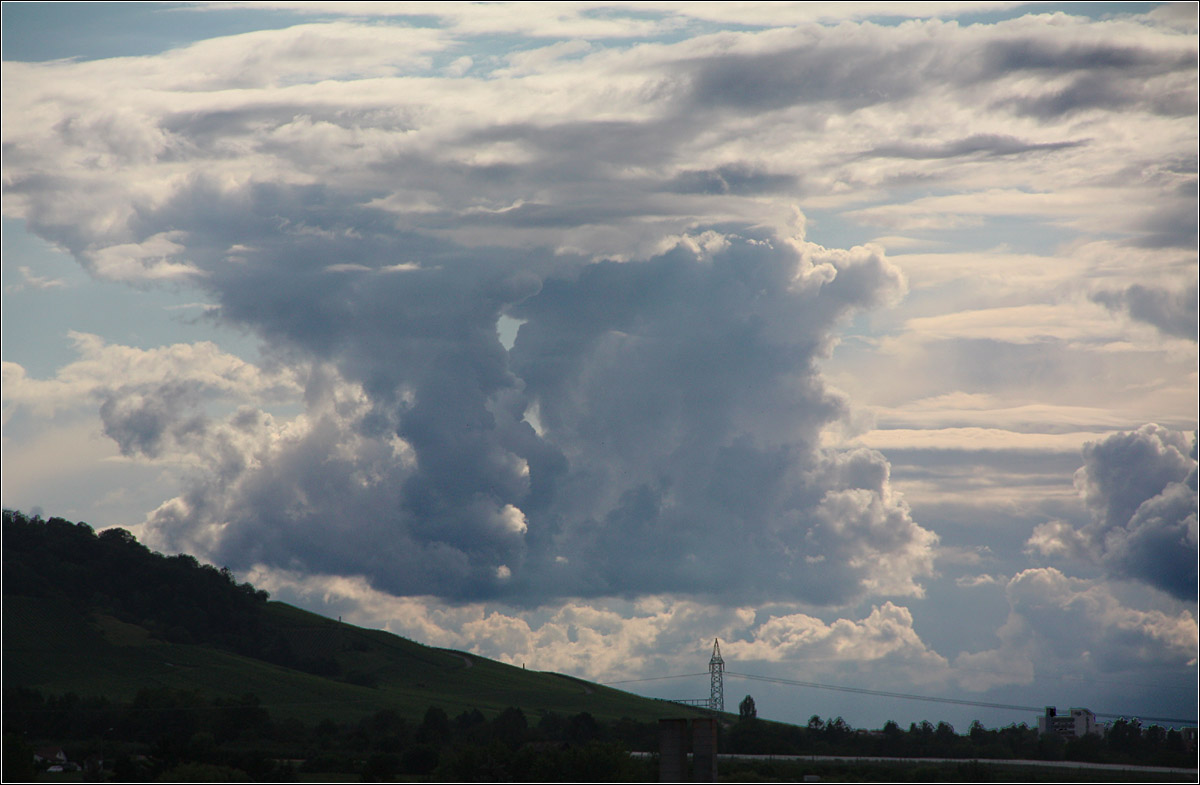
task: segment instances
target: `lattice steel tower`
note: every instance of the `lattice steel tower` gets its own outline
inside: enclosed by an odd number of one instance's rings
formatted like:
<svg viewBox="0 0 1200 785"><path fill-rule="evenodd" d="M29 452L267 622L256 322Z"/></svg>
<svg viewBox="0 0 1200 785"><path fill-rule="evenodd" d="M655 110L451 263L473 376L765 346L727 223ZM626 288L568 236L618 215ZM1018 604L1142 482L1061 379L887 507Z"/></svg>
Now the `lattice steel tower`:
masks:
<svg viewBox="0 0 1200 785"><path fill-rule="evenodd" d="M713 653L709 664L710 672L711 690L709 704L710 709L724 712L723 685L724 661L720 653L718 640L714 639Z"/></svg>

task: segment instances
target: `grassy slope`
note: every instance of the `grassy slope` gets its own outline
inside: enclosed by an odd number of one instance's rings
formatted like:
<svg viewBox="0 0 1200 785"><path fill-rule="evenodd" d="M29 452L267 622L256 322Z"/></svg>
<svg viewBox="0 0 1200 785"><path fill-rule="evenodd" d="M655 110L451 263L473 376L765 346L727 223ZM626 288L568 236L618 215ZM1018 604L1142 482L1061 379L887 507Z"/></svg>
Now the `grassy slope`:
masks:
<svg viewBox="0 0 1200 785"><path fill-rule="evenodd" d="M692 713L688 708L652 700L556 674L523 670L474 655L430 648L385 632L354 627L274 601L265 607L271 625L284 630L294 651L301 656L336 659L342 674L368 674L377 686L363 687L282 667L205 646L172 644L156 640L140 627L71 607L68 602L5 595L3 611L4 687L30 686L48 694L74 693L127 701L145 686L196 690L208 696L237 697L252 691L275 717L295 717L310 723L325 717L346 721L386 708L418 721L430 705L439 705L451 716L475 707L490 715L508 706L519 706L532 720L546 710L571 715L585 710L601 720L627 716L644 721Z"/></svg>

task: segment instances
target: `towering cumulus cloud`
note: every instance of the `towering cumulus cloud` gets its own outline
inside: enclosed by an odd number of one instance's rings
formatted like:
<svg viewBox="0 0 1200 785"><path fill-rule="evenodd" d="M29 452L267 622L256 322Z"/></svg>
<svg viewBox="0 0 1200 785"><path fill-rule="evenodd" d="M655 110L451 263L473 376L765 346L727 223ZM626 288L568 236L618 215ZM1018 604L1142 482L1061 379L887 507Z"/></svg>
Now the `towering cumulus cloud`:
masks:
<svg viewBox="0 0 1200 785"><path fill-rule="evenodd" d="M1078 530L1058 521L1037 527L1029 544L1047 554L1062 553L1094 559L1116 576L1145 582L1179 598L1195 600L1197 596L1197 448L1195 434L1174 433L1150 423L1133 432L1117 434L1102 441L1086 445L1083 453L1085 464L1076 474L1076 484L1093 516L1093 522Z"/></svg>
<svg viewBox="0 0 1200 785"><path fill-rule="evenodd" d="M317 367L307 384L308 429L274 442L237 474L210 475L157 511L150 522L158 535L180 546L203 542L221 559L244 567L256 562L316 572L363 572L379 587L399 594L433 593L456 598L725 591L826 602L843 602L868 590L916 593L914 579L929 570L933 535L917 526L889 489L887 462L875 452L834 453L819 447L819 431L844 413L841 400L825 388L815 367L840 316L894 295L903 283L878 249L839 251L761 233L707 235L708 249L686 241L646 260L550 263L548 253L443 247L420 252L399 238L317 240L318 250L294 239L277 251L257 251L208 277L226 315L257 328L278 349ZM496 330L502 313L523 323L509 352ZM354 265L330 269L329 258L355 259ZM392 259L422 259L393 270Z"/></svg>

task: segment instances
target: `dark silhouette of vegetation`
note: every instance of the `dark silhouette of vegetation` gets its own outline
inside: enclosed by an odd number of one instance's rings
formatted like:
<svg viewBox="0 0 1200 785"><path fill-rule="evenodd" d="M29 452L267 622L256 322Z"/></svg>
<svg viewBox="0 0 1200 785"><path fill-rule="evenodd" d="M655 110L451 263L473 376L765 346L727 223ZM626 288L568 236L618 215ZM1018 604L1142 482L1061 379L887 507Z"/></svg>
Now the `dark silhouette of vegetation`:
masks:
<svg viewBox="0 0 1200 785"><path fill-rule="evenodd" d="M371 781L424 777L440 780L565 781L640 781L656 776L650 763L630 758L631 741L656 740L657 725L626 718L614 723L600 723L586 713L566 716L544 713L535 725L528 722L522 710L511 706L490 719L474 708L450 719L441 707L430 706L420 724L411 723L387 708L351 724L324 719L311 726L296 720L276 721L253 694L234 701L206 698L192 692L147 687L128 703L81 699L74 695L48 697L28 688L5 691L5 767L13 772L32 771L32 748L24 739L62 743L71 761L102 756L113 779L124 781L197 781L293 781L300 775L324 774Z"/></svg>
<svg viewBox="0 0 1200 785"><path fill-rule="evenodd" d="M531 722L520 708L510 707L489 718L475 708L450 718L441 707L430 706L420 724L409 721L387 708L355 722L276 720L253 694L234 701L206 698L192 692L147 687L128 703L44 695L25 688L5 693L5 771L30 771L33 747L54 739L74 761L103 756L109 778L122 781L294 781L300 776L371 781L426 779L437 781L646 781L657 778L656 760L630 756L631 750L654 751L657 747L657 723L627 719L604 723L583 712L568 716L545 712ZM821 773L824 778L866 781L1001 781L1013 778L1011 772L975 762L984 758L1070 759L1070 751L1085 743L1097 762L1156 763L1186 767L1196 762L1172 731L1140 728L1135 722L1121 722L1117 734L1049 744L1027 725L990 730L975 722L966 736L930 723L915 723L906 731L890 721L883 730L867 732L851 728L842 720L813 718L805 728L742 715L723 729L720 750L736 753L960 758L957 764L914 763L902 768L882 763L848 762L836 769L806 761L721 761L723 777L737 781L794 780L806 773ZM1053 781L1068 773L1063 769L1027 770L1019 779Z"/></svg>
<svg viewBox="0 0 1200 785"><path fill-rule="evenodd" d="M322 664L300 662L292 655L287 640L263 624L260 609L270 596L248 583L238 583L229 569L201 563L189 555L165 556L147 549L127 529L108 529L97 535L87 523L74 523L55 517L45 521L8 510L3 511L3 594L58 599L108 614L124 622L141 626L163 641L175 643L202 643L295 668Z"/></svg>
<svg viewBox="0 0 1200 785"><path fill-rule="evenodd" d="M888 721L880 731L853 729L840 717L824 720L814 714L804 728L761 720L742 714L725 735L721 749L728 752L749 754L839 755L856 756L1060 760L1121 764L1196 767L1196 752L1185 750L1182 736L1178 730L1154 726L1143 731L1137 721L1117 720L1106 735L1091 735L1078 739L1066 740L1055 735L1039 735L1037 728L1022 723L997 729L987 729L978 721L974 721L965 735L959 735L950 723L913 722L906 731L893 721Z"/></svg>
<svg viewBox="0 0 1200 785"><path fill-rule="evenodd" d="M744 721L754 719L757 717L756 705L752 696L748 695L739 703L739 718Z"/></svg>

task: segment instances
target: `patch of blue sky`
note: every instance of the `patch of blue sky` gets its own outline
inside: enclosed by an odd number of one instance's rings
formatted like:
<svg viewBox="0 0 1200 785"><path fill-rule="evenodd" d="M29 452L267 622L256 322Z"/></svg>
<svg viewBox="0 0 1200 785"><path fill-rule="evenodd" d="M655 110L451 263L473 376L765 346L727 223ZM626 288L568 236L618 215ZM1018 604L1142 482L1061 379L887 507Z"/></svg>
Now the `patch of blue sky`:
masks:
<svg viewBox="0 0 1200 785"><path fill-rule="evenodd" d="M463 56L472 58L472 66L461 75L482 78L487 77L492 70L506 67L509 56L551 45L554 41L542 38L531 38L518 34L500 34L491 33L484 35L456 35L457 42L440 51L431 54L432 70L441 71ZM557 59L573 59L568 54ZM580 56L588 53L581 51Z"/></svg>
<svg viewBox="0 0 1200 785"><path fill-rule="evenodd" d="M729 32L747 32L760 30L771 25L760 23L739 23L726 20L716 22L698 18L683 16L669 16L661 11L626 7L598 7L585 10L580 16L602 20L632 20L659 24L654 35L631 37L616 37L607 39L607 43L619 45L631 45L652 40L657 43L674 43L701 35Z"/></svg>
<svg viewBox="0 0 1200 785"><path fill-rule="evenodd" d="M592 46L560 53L554 58L558 62L578 61L601 50L606 51L628 49L648 42L645 38L592 38L576 36L544 37L531 37L522 33L465 34L455 33L458 42L431 56L432 70L438 72L451 66L455 61L464 56L472 58L472 64L460 75L477 78L490 78L494 71L509 67L509 58L524 52L533 51L568 41L584 41ZM666 43L685 40L691 36L681 32L675 38L656 36L653 41Z"/></svg>
<svg viewBox="0 0 1200 785"><path fill-rule="evenodd" d="M78 2L3 3L2 47L4 61L38 62L61 59L95 60L115 57L152 55L211 38L260 30L279 29L320 19L313 15L261 7L200 10L194 5L177 3Z"/></svg>
<svg viewBox="0 0 1200 785"><path fill-rule="evenodd" d="M994 24L1029 15L1047 15L1059 13L1097 20L1108 19L1123 16L1144 14L1168 3L1150 2L1050 2L1048 3L1028 3L1006 8L975 12L966 12L945 18L952 19L963 25L984 24ZM882 25L882 21L872 19Z"/></svg>
<svg viewBox="0 0 1200 785"><path fill-rule="evenodd" d="M252 362L258 355L258 343L253 337L241 331L223 327L207 316L203 293L191 287L175 284L159 284L134 288L125 283L102 281L92 277L68 254L28 232L22 220L3 218L2 251L4 262L0 272L3 286L2 331L4 360L22 365L28 374L37 378L51 378L58 369L78 359L68 333L72 331L100 335L106 342L147 349L173 344L212 340L218 343L224 351Z"/></svg>

